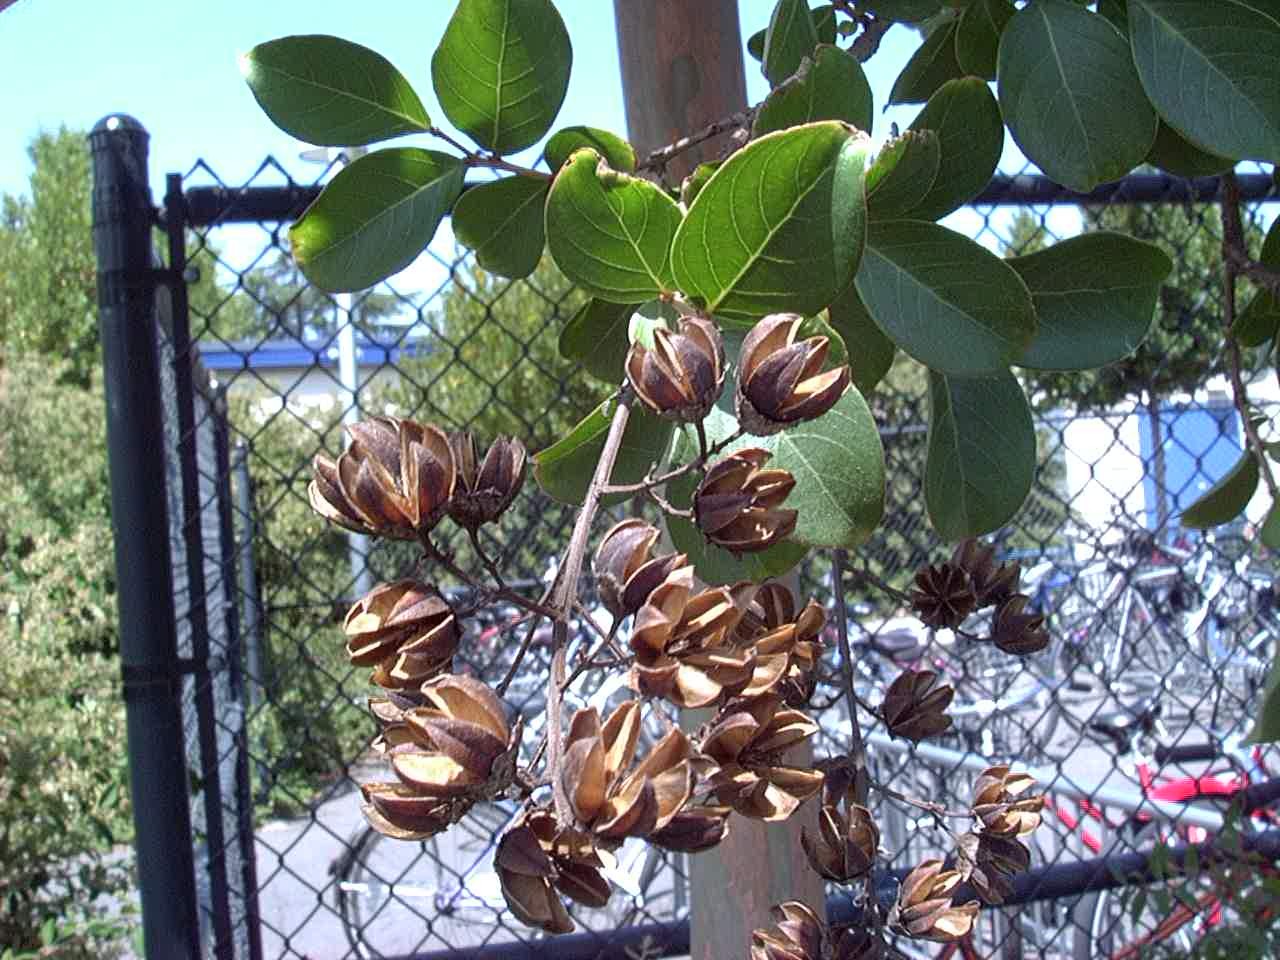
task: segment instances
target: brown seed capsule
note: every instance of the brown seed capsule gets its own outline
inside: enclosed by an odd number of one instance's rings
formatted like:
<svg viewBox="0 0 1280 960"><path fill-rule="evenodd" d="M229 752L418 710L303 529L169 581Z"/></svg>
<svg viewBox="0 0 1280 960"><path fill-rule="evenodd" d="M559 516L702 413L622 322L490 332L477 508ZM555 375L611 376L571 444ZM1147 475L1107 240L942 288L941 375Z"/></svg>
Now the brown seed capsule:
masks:
<svg viewBox="0 0 1280 960"><path fill-rule="evenodd" d="M801 842L811 867L824 878L840 883L849 883L867 874L874 865L879 843L878 829L870 810L856 803L852 789L833 796L824 790L824 801L818 811L818 829L815 834L802 827Z"/></svg>
<svg viewBox="0 0 1280 960"><path fill-rule="evenodd" d="M803 802L821 790L823 773L784 765L783 756L787 750L812 736L819 727L802 712L783 708L781 697L767 696L730 705L723 710L703 739L700 752L719 765L709 782L718 800L750 818L771 821L787 819Z"/></svg>
<svg viewBox="0 0 1280 960"><path fill-rule="evenodd" d="M651 551L659 536L658 529L644 521L632 518L619 522L603 536L594 558L593 570L601 600L615 618L622 618L638 612L653 591L674 570L687 564L687 557L683 554L669 554L651 559Z"/></svg>
<svg viewBox="0 0 1280 960"><path fill-rule="evenodd" d="M557 934L572 932L574 924L560 898L562 894L585 906L598 909L607 905L611 890L603 871L612 865L612 856L605 850L597 848L588 834L569 828L562 828L551 809L535 808L522 815L499 840L494 862L504 897L513 914L524 924Z"/></svg>
<svg viewBox="0 0 1280 960"><path fill-rule="evenodd" d="M999 836L1017 837L1032 833L1040 824L1045 800L1042 795L1023 796L1036 785L1035 779L1024 773L1013 773L1007 765L997 765L987 769L974 781L972 811L973 817L983 824L984 832Z"/></svg>
<svg viewBox="0 0 1280 960"><path fill-rule="evenodd" d="M917 741L939 734L950 728L953 720L944 713L954 697L954 688L939 683L939 675L932 671L905 670L890 686L885 695L881 707L881 714L891 734Z"/></svg>
<svg viewBox="0 0 1280 960"><path fill-rule="evenodd" d="M948 942L960 939L969 933L979 909L979 903L974 900L954 907L951 902L952 893L962 880L958 871L942 869L942 860L926 860L909 873L904 880L896 903L890 914L890 924L910 937L938 942Z"/></svg>
<svg viewBox="0 0 1280 960"><path fill-rule="evenodd" d="M740 352L738 389L735 400L739 422L747 432L759 436L773 434L793 424L819 417L834 406L851 382L848 365L822 372L830 343L825 336L812 337L797 343L795 339L804 318L795 314L773 314L760 320L745 337Z"/></svg>
<svg viewBox="0 0 1280 960"><path fill-rule="evenodd" d="M672 729L632 768L641 727L641 704L635 700L623 703L602 723L594 707L577 711L570 722L560 782L579 827L606 841L616 841L629 836L644 837L666 826L687 802L694 787L691 744L680 729Z"/></svg>
<svg viewBox="0 0 1280 960"><path fill-rule="evenodd" d="M311 507L324 518L353 531L401 539L414 539L433 528L444 513L455 486L455 465L446 434L436 427L388 417L379 417L349 425L350 447L334 461L320 454L313 461L314 476L308 491Z"/></svg>
<svg viewBox="0 0 1280 960"><path fill-rule="evenodd" d="M822 654L821 633L826 623L824 610L812 599L797 617L794 612L794 601L786 588L776 584L767 584L758 591L756 600L747 606L743 619L751 618L757 626L749 641L743 642L745 631L740 621L734 640L754 654L755 666L751 682L739 695L745 699L775 692L781 694L788 706L799 708L806 706L816 685L815 667ZM783 615L789 619L778 622Z"/></svg>
<svg viewBox="0 0 1280 960"><path fill-rule="evenodd" d="M1024 656L1043 651L1051 641L1048 632L1044 627L1045 617L1040 614L1023 612L1030 600L1026 595L1016 594L1001 605L997 611L994 622L992 639L997 648L1012 655Z"/></svg>
<svg viewBox="0 0 1280 960"><path fill-rule="evenodd" d="M971 884L983 902L993 905L1001 905L1012 894L1014 877L1030 866L1030 850L1015 838L983 833L970 832L959 838L956 851L957 867L963 878Z"/></svg>
<svg viewBox="0 0 1280 960"><path fill-rule="evenodd" d="M958 544L954 551L950 563L968 572L978 608L1001 604L1017 591L1021 570L1020 565L1016 560L996 566L994 548L971 537Z"/></svg>
<svg viewBox="0 0 1280 960"><path fill-rule="evenodd" d="M677 333L660 327L654 331L654 348L648 350L638 341L632 344L626 362L627 378L640 401L649 409L660 416L690 423L704 420L720 395L725 377L724 350L720 333L710 320L699 316L682 319Z"/></svg>
<svg viewBox="0 0 1280 960"><path fill-rule="evenodd" d="M748 448L724 457L712 466L695 492L693 504L696 524L708 541L737 554L765 550L794 532L797 515L796 510L780 509L796 482L787 470L762 468L772 455L763 449Z"/></svg>
<svg viewBox="0 0 1280 960"><path fill-rule="evenodd" d="M751 939L751 960L825 960L827 955L824 946L827 939L825 925L809 907L797 901L789 901L773 907L771 911L775 921L775 927L754 930Z"/></svg>
<svg viewBox="0 0 1280 960"><path fill-rule="evenodd" d="M678 811L665 826L649 835L648 842L664 849L679 852L702 852L719 844L728 833L728 818L733 809L727 806L696 805Z"/></svg>
<svg viewBox="0 0 1280 960"><path fill-rule="evenodd" d="M949 563L923 567L917 572L911 598L914 608L924 623L936 629L952 629L960 625L975 608L976 600L968 574L961 568Z"/></svg>
<svg viewBox="0 0 1280 960"><path fill-rule="evenodd" d="M449 434L449 441L456 468L456 483L447 507L450 517L465 528L474 530L481 525L498 519L510 505L523 485L527 463L527 453L522 443L517 439L500 437L492 443L481 462L475 436L468 431Z"/></svg>
<svg viewBox="0 0 1280 960"><path fill-rule="evenodd" d="M392 690L415 689L424 681L449 669L459 641L459 633L452 609L432 588L412 579L377 586L350 608L344 622L348 655L353 665L375 667L371 682Z"/></svg>

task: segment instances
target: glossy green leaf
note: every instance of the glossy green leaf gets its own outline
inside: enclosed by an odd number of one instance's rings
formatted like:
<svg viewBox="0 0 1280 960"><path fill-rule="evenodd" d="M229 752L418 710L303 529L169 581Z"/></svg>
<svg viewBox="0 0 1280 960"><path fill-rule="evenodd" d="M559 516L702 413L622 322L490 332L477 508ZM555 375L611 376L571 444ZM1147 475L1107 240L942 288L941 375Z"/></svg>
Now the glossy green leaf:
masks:
<svg viewBox="0 0 1280 960"><path fill-rule="evenodd" d="M1078 191L1089 191L1099 184L1120 178L1144 160L1156 137L1157 117L1143 90L1123 36L1104 18L1066 0L1039 0L1016 13L1005 29L999 49L999 100L1005 122L1021 150L1053 180Z"/></svg>
<svg viewBox="0 0 1280 960"><path fill-rule="evenodd" d="M733 154L701 189L676 234L671 258L678 289L699 300L722 321L741 324L781 309L809 315L823 309L847 285L860 258L866 226L865 165L871 140L843 123L826 121L768 134Z"/></svg>
<svg viewBox="0 0 1280 960"><path fill-rule="evenodd" d="M913 131L932 130L938 135L940 155L938 169L925 194L904 216L921 220L937 220L971 201L987 186L998 165L1004 144L1004 126L999 107L987 84L975 76L948 81L936 91L910 126Z"/></svg>
<svg viewBox="0 0 1280 960"><path fill-rule="evenodd" d="M558 266L570 280L595 297L617 303L639 303L673 290L670 258L671 242L682 219L678 205L655 183L609 169L594 150L586 148L574 153L556 176L546 204L546 229L549 249Z"/></svg>
<svg viewBox="0 0 1280 960"><path fill-rule="evenodd" d="M475 185L466 190L455 204L451 221L457 239L476 253L477 263L487 271L512 279L527 277L537 266L544 248L544 207L550 182L538 177L512 176Z"/></svg>
<svg viewBox="0 0 1280 960"><path fill-rule="evenodd" d="M566 93L572 61L572 51L567 30L555 5L548 0L459 0L432 60L432 76L437 97L447 118L480 146L500 154L512 153L534 144L551 128Z"/></svg>
<svg viewBox="0 0 1280 960"><path fill-rule="evenodd" d="M1087 370L1113 363L1135 352L1151 328L1161 286L1174 267L1171 258L1158 246L1116 233L1094 232L1064 240L1038 252L1007 261L1023 279L1031 293L1039 323L1035 338L1018 362L1020 366L1052 370Z"/></svg>
<svg viewBox="0 0 1280 960"><path fill-rule="evenodd" d="M581 364L591 374L609 383L618 384L623 380L625 358L629 347L628 332L630 320L636 305L618 304L592 298L577 310L562 330L558 344L560 355Z"/></svg>
<svg viewBox="0 0 1280 960"><path fill-rule="evenodd" d="M1232 333L1243 346L1257 346L1274 337L1280 324L1280 302L1270 290L1258 289L1233 323ZM1275 269L1280 269L1280 220L1274 220L1265 237L1259 256L1259 262Z"/></svg>
<svg viewBox="0 0 1280 960"><path fill-rule="evenodd" d="M693 201L719 167L721 163L717 162L699 163L690 175L686 177L681 186L681 201L687 208Z"/></svg>
<svg viewBox="0 0 1280 960"><path fill-rule="evenodd" d="M1264 545L1272 550L1280 550L1280 505L1273 503L1268 512L1261 530L1260 537Z"/></svg>
<svg viewBox="0 0 1280 960"><path fill-rule="evenodd" d="M762 60L762 71L772 86L776 86L796 72L804 58L812 55L818 43L817 32L808 5L808 0L777 0L766 34Z"/></svg>
<svg viewBox="0 0 1280 960"><path fill-rule="evenodd" d="M828 321L841 338L846 348L846 358L854 385L865 395L870 394L888 372L893 362L896 350L895 345L876 324L859 295L855 286L851 285L827 309Z"/></svg>
<svg viewBox="0 0 1280 960"><path fill-rule="evenodd" d="M288 36L261 44L241 56L240 68L259 104L276 125L299 140L320 145L356 146L430 129L428 114L408 81L392 64L375 51L336 37L321 35Z"/></svg>
<svg viewBox="0 0 1280 960"><path fill-rule="evenodd" d="M1128 18L1126 0L1098 0L1098 12L1116 27L1119 31L1127 36L1128 30Z"/></svg>
<svg viewBox="0 0 1280 960"><path fill-rule="evenodd" d="M867 178L867 200L869 217L874 220L902 219L925 198L937 177L941 154L938 134L931 130L907 131L884 146L869 168Z"/></svg>
<svg viewBox="0 0 1280 960"><path fill-rule="evenodd" d="M1274 161L1280 159L1280 4L1274 0L1128 0L1132 57L1146 93L1162 117L1195 145L1204 150L1234 158Z"/></svg>
<svg viewBox="0 0 1280 960"><path fill-rule="evenodd" d="M633 146L624 139L606 130L584 126L570 126L557 131L547 142L544 154L551 171L557 171L578 148L587 147L594 149L615 170L629 173L635 170L637 159Z"/></svg>
<svg viewBox="0 0 1280 960"><path fill-rule="evenodd" d="M823 44L818 46L812 55L804 59L796 73L774 89L757 110L751 134L756 138L770 132L819 120L841 120L867 132L871 130L873 115L872 92L861 65L852 55L832 45Z"/></svg>
<svg viewBox="0 0 1280 960"><path fill-rule="evenodd" d="M837 39L837 25L834 6L830 4L823 4L817 7L812 8L810 12L813 19L817 38L819 43L834 44ZM748 38L746 46L749 55L757 61L762 61L764 56L764 48L767 30L758 30Z"/></svg>
<svg viewBox="0 0 1280 960"><path fill-rule="evenodd" d="M1175 175L1185 177L1214 176L1230 170L1234 165L1234 161L1204 151L1192 144L1166 123L1160 121L1155 141L1145 161Z"/></svg>
<svg viewBox="0 0 1280 960"><path fill-rule="evenodd" d="M1035 430L1029 405L1017 380L1009 371L985 378L952 378L930 370L929 379L930 411L924 486L925 499L931 522L943 540L952 541L988 533L1005 524L1022 505L1034 482L1037 463Z"/></svg>
<svg viewBox="0 0 1280 960"><path fill-rule="evenodd" d="M462 191L465 167L459 159L443 153L415 148L390 148L369 153L343 168L289 230L293 255L309 281L326 291L352 291L367 288L408 266L430 242L438 226Z"/></svg>
<svg viewBox="0 0 1280 960"><path fill-rule="evenodd" d="M958 22L955 37L957 61L964 72L988 80L994 80L996 76L997 54L1001 33L1015 12L1013 4L1008 0L973 0L962 12Z"/></svg>
<svg viewBox="0 0 1280 960"><path fill-rule="evenodd" d="M963 76L964 72L956 59L955 35L958 21L951 19L934 29L914 53L895 81L889 97L889 105L927 101L937 89L949 80Z"/></svg>
<svg viewBox="0 0 1280 960"><path fill-rule="evenodd" d="M944 0L863 0L859 7L876 16L891 20L914 22L922 22L939 13L943 8Z"/></svg>
<svg viewBox="0 0 1280 960"><path fill-rule="evenodd" d="M1253 729L1249 736L1250 741L1256 743L1272 743L1280 741L1280 652L1276 652L1276 658L1271 667L1261 700L1261 703Z"/></svg>
<svg viewBox="0 0 1280 960"><path fill-rule="evenodd" d="M856 278L857 290L876 324L905 352L934 370L957 376L982 376L1000 373L1023 354L1035 334L1036 318L1029 292L1015 270L984 247L962 235L934 223L905 221L872 222L862 263Z"/></svg>
<svg viewBox="0 0 1280 960"><path fill-rule="evenodd" d="M1259 478L1259 466L1253 454L1246 449L1230 471L1207 491L1194 501L1179 517L1179 522L1182 526L1195 529L1208 529L1231 521L1242 513L1257 489Z"/></svg>
<svg viewBox="0 0 1280 960"><path fill-rule="evenodd" d="M616 405L615 400L606 400L582 421L564 438L534 456L535 476L542 489L552 497L566 504L577 505L582 503L601 455ZM618 484L636 483L642 480L654 464L662 461L671 439L673 424L638 408L632 408L612 476L612 482ZM607 506L625 501L630 495L614 494L602 498L601 503Z"/></svg>

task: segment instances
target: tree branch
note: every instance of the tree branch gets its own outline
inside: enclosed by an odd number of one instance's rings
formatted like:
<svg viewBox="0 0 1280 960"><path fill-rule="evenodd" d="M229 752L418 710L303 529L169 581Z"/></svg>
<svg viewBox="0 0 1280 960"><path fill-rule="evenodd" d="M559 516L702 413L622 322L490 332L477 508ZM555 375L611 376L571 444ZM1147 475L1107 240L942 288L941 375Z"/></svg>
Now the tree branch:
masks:
<svg viewBox="0 0 1280 960"><path fill-rule="evenodd" d="M662 172L670 161L681 154L715 137L728 132L749 128L754 118L754 108L738 112L709 124L705 127L670 144L651 151L637 166L637 171Z"/></svg>
<svg viewBox="0 0 1280 960"><path fill-rule="evenodd" d="M849 642L844 589L844 568L847 556L843 549L834 550L831 572L831 583L839 646L842 662L842 677L850 727L850 747L848 756L853 766L855 797L857 804L867 806L869 777L866 751L861 732L858 711L858 701L854 686L853 661Z"/></svg>

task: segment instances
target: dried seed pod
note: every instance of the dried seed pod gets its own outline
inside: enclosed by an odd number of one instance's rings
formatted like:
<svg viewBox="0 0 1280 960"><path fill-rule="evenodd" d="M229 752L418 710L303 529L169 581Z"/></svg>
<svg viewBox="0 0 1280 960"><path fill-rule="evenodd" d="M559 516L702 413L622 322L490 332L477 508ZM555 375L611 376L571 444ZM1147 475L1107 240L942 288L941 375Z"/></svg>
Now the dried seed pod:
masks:
<svg viewBox="0 0 1280 960"><path fill-rule="evenodd" d="M906 670L888 687L881 705L881 714L891 734L917 741L939 734L950 728L953 720L944 712L954 698L954 688L939 683L940 677L936 672Z"/></svg>
<svg viewBox="0 0 1280 960"><path fill-rule="evenodd" d="M1031 833L1039 826L1045 800L1042 795L1023 796L1036 785L1035 779L1025 773L1013 773L1007 765L997 765L987 769L975 781L973 787L973 800L971 808L974 818L983 824L984 832L999 836L1017 837Z"/></svg>
<svg viewBox="0 0 1280 960"><path fill-rule="evenodd" d="M731 589L743 615L735 632L735 642L744 647L751 646L760 637L772 630L796 620L795 600L788 588L775 580L758 586L748 581L736 583Z"/></svg>
<svg viewBox="0 0 1280 960"><path fill-rule="evenodd" d="M557 934L573 931L574 925L560 897L561 893L589 908L602 908L610 898L610 884L602 872L612 866L612 858L607 851L597 848L588 834L569 828L562 828L551 809L535 808L522 815L499 840L494 862L504 897L513 914L524 924Z"/></svg>
<svg viewBox="0 0 1280 960"><path fill-rule="evenodd" d="M577 711L570 722L560 782L579 826L606 841L616 841L629 836L644 837L668 825L686 803L693 789L692 747L682 730L672 729L632 768L641 727L641 703L629 700L616 708L602 725L594 707Z"/></svg>
<svg viewBox="0 0 1280 960"><path fill-rule="evenodd" d="M1021 594L1016 594L1002 604L997 611L993 627L992 640L1001 651L1016 656L1025 656L1045 650L1051 640L1044 626L1045 618L1041 614L1024 612L1030 598Z"/></svg>
<svg viewBox="0 0 1280 960"><path fill-rule="evenodd" d="M361 784L363 802L361 808L367 822L377 831L393 839L417 841L426 839L442 831L462 816L471 805L471 800L425 796L406 784L394 782L373 782Z"/></svg>
<svg viewBox="0 0 1280 960"><path fill-rule="evenodd" d="M654 348L648 350L638 341L632 344L626 360L627 379L640 401L649 409L660 416L688 423L699 422L710 412L722 390L725 374L724 349L720 333L710 320L702 317L689 317L681 320L677 333L660 327L654 331Z"/></svg>
<svg viewBox="0 0 1280 960"><path fill-rule="evenodd" d="M856 804L852 789L834 796L824 791L824 801L818 811L818 831L811 834L806 828L802 828L801 843L811 867L824 878L840 883L849 883L867 874L874 865L879 845L879 832L871 812L863 806Z"/></svg>
<svg viewBox="0 0 1280 960"><path fill-rule="evenodd" d="M915 587L911 594L912 603L921 620L927 625L939 629L952 629L959 626L976 607L976 599L968 573L950 562L921 568L915 576Z"/></svg>
<svg viewBox="0 0 1280 960"><path fill-rule="evenodd" d="M659 530L642 520L631 518L616 524L602 538L592 564L601 600L616 619L636 613L654 591L674 570L687 565L687 557L683 554L669 554L651 559L651 551L659 536Z"/></svg>
<svg viewBox="0 0 1280 960"><path fill-rule="evenodd" d="M791 622L781 624L756 638L751 648L755 658L755 667L751 681L739 696L749 698L776 692L782 695L788 706L800 708L808 704L816 684L815 668L822 652L821 634L826 622L825 613L820 605L811 599L803 611Z"/></svg>
<svg viewBox="0 0 1280 960"><path fill-rule="evenodd" d="M927 860L910 872L903 882L897 902L891 911L889 921L892 926L911 937L939 942L948 942L960 939L969 933L979 909L977 900L953 906L951 900L952 893L962 880L960 874L953 870L942 870L942 860Z"/></svg>
<svg viewBox="0 0 1280 960"><path fill-rule="evenodd" d="M773 907L771 911L775 921L775 927L754 930L751 936L751 960L826 960L827 954L824 948L827 938L825 925L809 907L797 901L789 901Z"/></svg>
<svg viewBox="0 0 1280 960"><path fill-rule="evenodd" d="M832 955L832 960L880 960L884 955L884 943L876 934L873 929L865 926L858 926L843 930L837 935Z"/></svg>
<svg viewBox="0 0 1280 960"><path fill-rule="evenodd" d="M747 448L722 458L710 468L695 492L693 503L696 524L708 541L737 554L764 550L794 532L797 512L780 508L795 484L795 480L787 470L762 468L771 457L770 452L757 448Z"/></svg>
<svg viewBox="0 0 1280 960"><path fill-rule="evenodd" d="M499 437L492 443L481 462L475 436L468 431L448 434L456 469L456 480L454 490L447 507L450 517L465 528L473 530L500 517L510 505L523 485L527 463L527 452L519 439Z"/></svg>
<svg viewBox="0 0 1280 960"><path fill-rule="evenodd" d="M793 424L819 417L834 406L850 383L850 372L846 364L823 373L829 346L828 337L818 336L794 342L804 317L785 313L765 316L746 334L740 351L738 389L735 399L738 421L747 432L759 436L773 434Z"/></svg>
<svg viewBox="0 0 1280 960"><path fill-rule="evenodd" d="M307 491L312 508L328 520L353 531L401 539L417 539L421 533L431 530L442 516L453 493L457 473L447 435L437 427L388 417L379 417L349 425L350 447L334 461L320 454L313 459L313 479Z"/></svg>
<svg viewBox="0 0 1280 960"><path fill-rule="evenodd" d="M957 864L963 877L971 884L983 902L993 905L1003 904L1013 892L1012 879L1019 873L1027 870L1030 864L1030 850L1015 838L971 832L960 838L957 848Z"/></svg>
<svg viewBox="0 0 1280 960"><path fill-rule="evenodd" d="M819 727L802 712L783 708L780 696L767 696L729 705L717 717L701 743L701 752L717 764L718 770L710 777L710 785L718 800L750 818L771 821L787 819L805 801L822 789L823 773L784 765L783 756L787 750L812 736Z"/></svg>
<svg viewBox="0 0 1280 960"><path fill-rule="evenodd" d="M994 548L973 538L969 538L956 545L950 563L969 573L978 608L1001 604L1017 591L1021 568L1017 560L996 566Z"/></svg>
<svg viewBox="0 0 1280 960"><path fill-rule="evenodd" d="M460 636L452 608L430 587L415 580L403 580L388 584L380 584L353 605L344 621L348 655L353 666L373 666L372 683L393 690L412 690L426 680L450 669Z"/></svg>
<svg viewBox="0 0 1280 960"><path fill-rule="evenodd" d="M680 852L701 852L717 845L727 836L729 815L732 811L732 807L722 806L697 805L684 808L676 813L663 828L654 831L648 837L648 842L664 849Z"/></svg>

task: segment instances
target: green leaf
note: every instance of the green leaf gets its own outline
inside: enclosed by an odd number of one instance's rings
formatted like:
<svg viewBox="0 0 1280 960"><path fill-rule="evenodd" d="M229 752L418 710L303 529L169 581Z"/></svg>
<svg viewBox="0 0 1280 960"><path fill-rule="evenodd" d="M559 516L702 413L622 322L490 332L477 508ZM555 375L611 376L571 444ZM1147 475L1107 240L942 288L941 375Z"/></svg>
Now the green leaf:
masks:
<svg viewBox="0 0 1280 960"><path fill-rule="evenodd" d="M634 149L629 142L606 130L585 126L570 126L556 132L548 141L543 153L551 170L556 172L578 148L591 147L615 170L634 173L637 161Z"/></svg>
<svg viewBox="0 0 1280 960"><path fill-rule="evenodd" d="M1276 658L1271 667L1262 697L1258 715L1253 729L1248 738L1252 743L1272 743L1280 741L1280 652L1277 652Z"/></svg>
<svg viewBox="0 0 1280 960"><path fill-rule="evenodd" d="M905 352L935 370L955 376L984 376L999 373L1023 354L1035 334L1036 320L1030 294L1015 270L986 248L960 234L933 223L908 220L871 223L867 246L856 280L857 290L877 325Z"/></svg>
<svg viewBox="0 0 1280 960"><path fill-rule="evenodd" d="M1010 132L1022 151L1056 182L1083 192L1125 175L1145 158L1156 137L1157 117L1143 90L1123 36L1104 18L1066 0L1039 0L1016 13L1004 31L999 49L999 101Z"/></svg>
<svg viewBox="0 0 1280 960"><path fill-rule="evenodd" d="M976 77L969 77L949 81L936 91L911 125L911 131L933 130L938 135L940 155L937 173L924 196L905 216L921 220L937 220L971 201L986 187L998 165L1004 144L1004 126L999 107L987 84Z"/></svg>
<svg viewBox="0 0 1280 960"><path fill-rule="evenodd" d="M958 23L954 18L935 28L915 52L895 81L888 101L890 105L927 101L937 89L949 80L963 76L964 72L956 59L955 35Z"/></svg>
<svg viewBox="0 0 1280 960"><path fill-rule="evenodd" d="M752 135L757 138L767 133L819 120L842 120L863 131L870 131L873 117L872 92L861 66L853 56L837 47L824 44L818 46L811 57L806 57L795 74L776 87L759 107L753 124Z"/></svg>
<svg viewBox="0 0 1280 960"><path fill-rule="evenodd" d="M1234 158L1274 161L1280 159L1280 5L1274 0L1129 0L1131 54L1147 96L1165 120L1200 149Z"/></svg>
<svg viewBox="0 0 1280 960"><path fill-rule="evenodd" d="M1156 245L1115 233L1093 232L1065 240L1036 253L1007 261L1023 279L1031 293L1039 323L1035 338L1018 362L1020 366L1050 370L1089 370L1126 358L1138 348L1152 326L1161 285L1174 268L1171 258Z"/></svg>
<svg viewBox="0 0 1280 960"><path fill-rule="evenodd" d="M772 86L776 86L796 72L804 58L811 55L818 43L817 32L808 5L808 0L777 0L766 35L762 58L762 71Z"/></svg>
<svg viewBox="0 0 1280 960"><path fill-rule="evenodd" d="M678 205L654 183L610 169L593 149L583 148L572 155L554 179L546 206L546 230L550 252L565 276L593 296L616 303L639 303L673 289L670 257L671 243L682 218Z"/></svg>
<svg viewBox="0 0 1280 960"><path fill-rule="evenodd" d="M958 22L955 37L957 62L965 73L993 81L996 77L997 55L1001 33L1016 11L1010 0L973 0L962 12Z"/></svg>
<svg viewBox="0 0 1280 960"><path fill-rule="evenodd" d="M1034 482L1037 463L1035 430L1028 401L1015 377L1007 371L989 378L952 378L930 370L929 379L930 412L924 485L926 505L932 524L942 538L951 541L992 532L1007 522L1022 505Z"/></svg>
<svg viewBox="0 0 1280 960"><path fill-rule="evenodd" d="M683 181L681 188L681 201L687 208L694 200L719 167L721 162L699 163L688 177Z"/></svg>
<svg viewBox="0 0 1280 960"><path fill-rule="evenodd" d="M431 122L418 96L403 75L380 54L352 42L325 35L289 36L258 45L240 57L240 69L261 107L278 127L302 141L321 145L356 146L430 129Z"/></svg>
<svg viewBox="0 0 1280 960"><path fill-rule="evenodd" d="M809 10L813 19L818 43L833 44L837 41L837 25L834 7L832 4L824 4ZM767 30L759 30L748 38L746 46L749 55L757 61L762 61L764 56L764 49Z"/></svg>
<svg viewBox="0 0 1280 960"><path fill-rule="evenodd" d="M901 219L927 195L937 176L940 162L940 143L937 133L930 129L907 132L886 144L874 160L867 173L868 217L873 220Z"/></svg>
<svg viewBox="0 0 1280 960"><path fill-rule="evenodd" d="M592 299L580 307L566 324L560 335L558 347L561 356L579 363L591 374L609 383L618 384L623 380L625 358L629 348L628 332L630 319L637 306Z"/></svg>
<svg viewBox="0 0 1280 960"><path fill-rule="evenodd" d="M911 22L921 22L939 13L943 7L943 0L864 0L859 7L876 16L891 20Z"/></svg>
<svg viewBox="0 0 1280 960"><path fill-rule="evenodd" d="M327 292L365 289L408 266L430 242L440 222L461 193L465 168L459 159L443 153L417 148L389 148L366 154L343 168L289 230L293 254L309 281Z"/></svg>
<svg viewBox="0 0 1280 960"><path fill-rule="evenodd" d="M1218 175L1231 169L1234 165L1233 161L1204 151L1192 144L1166 123L1160 121L1155 141L1145 161L1175 175L1189 178L1193 177Z"/></svg>
<svg viewBox="0 0 1280 960"><path fill-rule="evenodd" d="M1231 332L1243 346L1257 346L1274 337L1280 325L1280 302L1272 292L1266 289L1258 289L1233 324ZM1280 220L1274 220L1265 236L1258 262L1273 268L1280 269Z"/></svg>
<svg viewBox="0 0 1280 960"><path fill-rule="evenodd" d="M1246 449L1230 471L1184 511L1179 519L1181 526L1196 529L1206 529L1230 522L1242 513L1257 489L1259 478L1259 466L1252 452Z"/></svg>
<svg viewBox="0 0 1280 960"><path fill-rule="evenodd" d="M601 455L617 402L611 399L604 402L578 424L568 435L534 456L535 476L542 489L552 497L566 504L577 505L582 503ZM612 482L618 484L636 483L643 480L653 464L661 462L671 439L673 427L671 422L654 416L639 408L632 408L612 475ZM600 498L605 506L623 502L632 495L614 494Z"/></svg>
<svg viewBox="0 0 1280 960"><path fill-rule="evenodd" d="M539 177L513 176L469 187L456 202L452 216L452 226L459 241L476 251L477 262L483 269L507 278L523 278L532 273L540 260L544 245L544 208L550 182Z"/></svg>
<svg viewBox="0 0 1280 960"><path fill-rule="evenodd" d="M1128 16L1126 6L1126 0L1098 0L1098 12L1116 27L1119 31L1127 36L1128 28Z"/></svg>
<svg viewBox="0 0 1280 960"><path fill-rule="evenodd" d="M862 394L866 395L872 392L892 366L896 350L893 342L878 328L854 286L850 285L827 309L828 321L844 342L853 383Z"/></svg>
<svg viewBox="0 0 1280 960"><path fill-rule="evenodd" d="M870 138L840 122L825 121L768 134L733 154L699 192L675 236L671 260L677 286L727 323L750 321L781 309L809 315L823 309L849 282L860 258L866 225L864 178Z"/></svg>
<svg viewBox="0 0 1280 960"><path fill-rule="evenodd" d="M550 0L459 0L432 60L432 76L437 97L448 120L483 148L503 155L533 145L550 129L566 94L572 60L571 42L559 12Z"/></svg>

